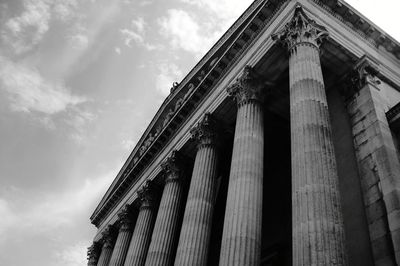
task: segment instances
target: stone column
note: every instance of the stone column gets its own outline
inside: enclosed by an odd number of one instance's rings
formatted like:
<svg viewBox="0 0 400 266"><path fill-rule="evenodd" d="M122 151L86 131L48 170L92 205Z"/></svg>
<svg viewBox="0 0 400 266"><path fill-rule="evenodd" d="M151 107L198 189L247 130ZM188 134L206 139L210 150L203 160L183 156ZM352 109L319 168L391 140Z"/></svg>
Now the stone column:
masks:
<svg viewBox="0 0 400 266"><path fill-rule="evenodd" d="M129 247L124 266L139 266L144 265L150 242L152 233L155 215L154 190L153 182L152 184L149 180L138 192L138 197L141 203L139 210L139 212L134 231Z"/></svg>
<svg viewBox="0 0 400 266"><path fill-rule="evenodd" d="M221 246L220 265L241 265L245 266L256 265L260 265L261 245L262 206L264 150L264 132L263 109L262 103L263 97L263 86L258 76L251 67L246 66L241 76L237 79L236 83L227 89L229 95L235 97L238 107L230 174L222 240Z"/></svg>
<svg viewBox="0 0 400 266"><path fill-rule="evenodd" d="M292 210L293 238L293 265L347 265L343 223L338 185L338 178L331 132L331 127L319 53L319 47L322 41L328 34L326 29L307 17L302 8L298 6L291 21L287 23L282 31L272 37L278 39L287 46L290 54L289 63L290 91L290 106L292 165Z"/></svg>
<svg viewBox="0 0 400 266"><path fill-rule="evenodd" d="M202 120L191 132L192 136L197 142L197 151L184 215L180 237L175 261L175 265L206 265L207 263L209 242L210 238L216 189L217 167L216 130L216 125L210 114L207 113Z"/></svg>
<svg viewBox="0 0 400 266"><path fill-rule="evenodd" d="M178 223L181 211L183 191L183 173L182 158L178 151L173 151L172 154L161 166L166 175L164 191L160 203L150 246L145 265L148 266L152 265L156 266L171 265L173 262L173 257L178 238L179 227Z"/></svg>
<svg viewBox="0 0 400 266"><path fill-rule="evenodd" d="M100 254L101 248L99 243L97 242L93 242L92 246L89 247L87 252L88 266L97 266L98 261Z"/></svg>
<svg viewBox="0 0 400 266"><path fill-rule="evenodd" d="M104 232L102 236L102 241L103 243L102 248L98 262L97 266L108 266L112 254L113 248L115 241L115 231L113 227L112 226L108 226Z"/></svg>
<svg viewBox="0 0 400 266"><path fill-rule="evenodd" d="M119 231L117 239L114 248L109 265L112 266L120 266L124 265L124 263L128 249L131 238L133 233L133 229L132 218L127 206L125 206L118 215L119 217L118 224L119 222Z"/></svg>

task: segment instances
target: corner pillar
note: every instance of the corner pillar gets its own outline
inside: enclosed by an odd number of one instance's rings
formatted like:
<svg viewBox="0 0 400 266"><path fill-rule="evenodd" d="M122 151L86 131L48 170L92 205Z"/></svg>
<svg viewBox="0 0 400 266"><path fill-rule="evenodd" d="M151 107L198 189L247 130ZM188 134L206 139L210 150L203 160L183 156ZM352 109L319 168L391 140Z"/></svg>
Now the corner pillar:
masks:
<svg viewBox="0 0 400 266"><path fill-rule="evenodd" d="M357 158L369 231L374 260L376 265L400 265L400 164L391 132L385 113L386 106L379 91L379 86L381 82L377 77L379 72L378 65L368 58L364 56L355 67L354 72L350 75L345 93L347 97L346 105L352 126L353 141Z"/></svg>

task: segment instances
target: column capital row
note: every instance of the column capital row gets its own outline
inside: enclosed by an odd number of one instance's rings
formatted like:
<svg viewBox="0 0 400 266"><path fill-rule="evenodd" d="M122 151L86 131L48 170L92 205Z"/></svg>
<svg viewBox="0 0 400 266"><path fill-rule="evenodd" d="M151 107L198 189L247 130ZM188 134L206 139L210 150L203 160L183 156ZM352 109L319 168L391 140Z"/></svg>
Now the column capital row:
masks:
<svg viewBox="0 0 400 266"><path fill-rule="evenodd" d="M302 5L298 5L295 10L293 18L286 24L282 30L272 35L272 39L283 43L288 49L290 53L295 49L297 45L302 44L308 44L314 46L318 49L323 41L328 35L328 32L324 26L318 24L313 20L308 17L301 6Z"/></svg>

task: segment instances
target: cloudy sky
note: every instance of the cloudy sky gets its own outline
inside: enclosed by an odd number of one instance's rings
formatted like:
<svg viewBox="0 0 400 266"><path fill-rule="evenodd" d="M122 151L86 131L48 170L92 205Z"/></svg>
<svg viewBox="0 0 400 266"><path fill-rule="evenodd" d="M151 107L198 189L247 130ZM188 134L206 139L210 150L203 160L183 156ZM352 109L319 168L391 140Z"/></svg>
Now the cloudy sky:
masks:
<svg viewBox="0 0 400 266"><path fill-rule="evenodd" d="M86 247L90 245L96 230L89 222L90 215L160 105L168 93L173 81L180 81L228 27L250 4L251 0L17 0L0 0L0 265L65 266L85 265L86 261ZM347 1L399 41L400 35L398 12L400 5L399 0L380 0L378 6L374 0L353 0Z"/></svg>

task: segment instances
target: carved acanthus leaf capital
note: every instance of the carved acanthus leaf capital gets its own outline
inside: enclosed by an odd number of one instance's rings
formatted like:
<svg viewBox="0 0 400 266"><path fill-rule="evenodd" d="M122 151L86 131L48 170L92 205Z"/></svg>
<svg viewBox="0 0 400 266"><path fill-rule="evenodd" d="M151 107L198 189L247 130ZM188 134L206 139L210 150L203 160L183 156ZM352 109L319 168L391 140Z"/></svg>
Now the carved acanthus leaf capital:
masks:
<svg viewBox="0 0 400 266"><path fill-rule="evenodd" d="M342 95L346 100L349 99L356 93L366 86L367 84L378 85L381 83L377 76L379 73L379 67L377 63L376 63L366 56L363 56L358 62L353 68L353 69L344 79L344 84L340 87L340 91Z"/></svg>
<svg viewBox="0 0 400 266"><path fill-rule="evenodd" d="M285 26L281 31L277 33L272 35L272 40L277 40L281 42L286 45L289 51L292 51L298 44L307 43L313 45L318 49L324 39L328 36L328 32L325 27L318 24L313 20L308 17L305 13L302 7L300 5L296 7L295 12L293 17Z"/></svg>
<svg viewBox="0 0 400 266"><path fill-rule="evenodd" d="M177 181L181 179L182 177L182 173L184 169L183 162L183 157L178 150L174 150L170 156L161 164L161 166L166 175L166 182L173 181Z"/></svg>
<svg viewBox="0 0 400 266"><path fill-rule="evenodd" d="M201 121L193 128L192 128L190 132L193 140L197 142L199 148L203 147L205 145L215 145L217 141L218 133L217 135L218 129L218 127L216 122L212 115L210 113L206 113Z"/></svg>
<svg viewBox="0 0 400 266"><path fill-rule="evenodd" d="M260 76L255 72L253 68L249 66L245 66L245 67L241 75L236 79L235 83L227 88L227 93L228 91L229 96L234 97L234 98L239 106L250 101L257 101L262 102L264 99L264 85Z"/></svg>
<svg viewBox="0 0 400 266"><path fill-rule="evenodd" d="M93 242L93 243L88 249L87 254L87 258L89 262L89 264L92 263L90 264L96 265L100 255L101 249L100 244L97 242Z"/></svg>
<svg viewBox="0 0 400 266"><path fill-rule="evenodd" d="M148 179L144 185L143 185L141 189L139 189L137 193L139 199L141 203L140 209L146 208L152 208L154 204L155 195L155 186L153 182L149 180Z"/></svg>
<svg viewBox="0 0 400 266"><path fill-rule="evenodd" d="M122 208L122 209L118 214L118 220L120 228L120 231L125 231L132 230L133 225L132 218L132 214L128 206L126 206Z"/></svg>
<svg viewBox="0 0 400 266"><path fill-rule="evenodd" d="M380 80L376 77L379 72L379 68L377 64L367 57L363 57L356 65L353 70L349 77L349 85L353 87L357 91L361 89L368 83L370 83L376 85L380 84Z"/></svg>
<svg viewBox="0 0 400 266"><path fill-rule="evenodd" d="M115 228L111 225L109 225L104 231L102 234L102 238L101 240L103 244L103 248L112 248L114 244L115 236L116 238Z"/></svg>

